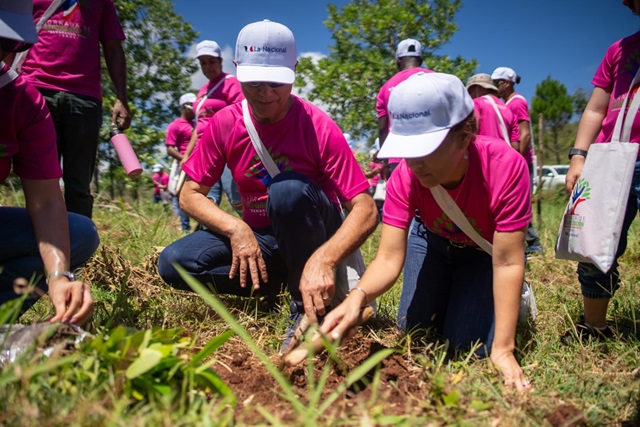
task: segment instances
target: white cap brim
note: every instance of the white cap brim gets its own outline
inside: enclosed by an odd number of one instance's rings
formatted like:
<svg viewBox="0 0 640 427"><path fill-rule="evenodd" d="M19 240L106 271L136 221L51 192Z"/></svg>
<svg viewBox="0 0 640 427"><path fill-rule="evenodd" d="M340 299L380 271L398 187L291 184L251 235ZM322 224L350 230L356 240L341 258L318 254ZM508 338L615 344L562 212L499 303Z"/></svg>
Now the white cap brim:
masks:
<svg viewBox="0 0 640 427"><path fill-rule="evenodd" d="M237 65L236 78L242 83L259 81L288 84L293 84L295 80L295 71L287 67L268 66Z"/></svg>
<svg viewBox="0 0 640 427"><path fill-rule="evenodd" d="M427 156L433 153L441 144L450 130L450 128L446 128L425 134L413 135L398 135L390 131L383 145L378 154L377 158L415 158Z"/></svg>

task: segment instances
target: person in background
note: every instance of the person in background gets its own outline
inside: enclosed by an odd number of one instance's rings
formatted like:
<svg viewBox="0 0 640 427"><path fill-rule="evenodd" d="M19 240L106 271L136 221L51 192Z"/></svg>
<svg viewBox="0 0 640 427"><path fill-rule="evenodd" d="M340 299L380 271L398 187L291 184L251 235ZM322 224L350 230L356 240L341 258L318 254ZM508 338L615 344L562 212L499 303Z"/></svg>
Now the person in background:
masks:
<svg viewBox="0 0 640 427"><path fill-rule="evenodd" d="M534 173L533 154L530 117L527 100L520 94L514 91L514 85L519 83L521 79L512 68L504 67L498 67L493 72L491 76L495 86L498 88L498 96L502 98L507 106L515 116L518 123L520 134L519 152L525 159L529 169L529 176L530 186L532 189ZM529 253L535 253L545 250L532 223L530 223L527 230L526 242L527 246L526 251Z"/></svg>
<svg viewBox="0 0 640 427"><path fill-rule="evenodd" d="M154 185L153 203L162 203L163 205L167 205L171 196L168 192L169 175L164 170L161 164L155 164L152 169L153 173L152 178Z"/></svg>
<svg viewBox="0 0 640 427"><path fill-rule="evenodd" d="M91 2L79 1L67 1L62 3L44 24L39 34L39 41L31 48L21 69L23 74L44 96L52 116L57 136L58 155L62 160L65 202L68 211L92 217L93 197L89 186L94 174L100 127L102 123L101 61L100 49L102 45L107 70L115 88L116 100L112 110L111 125L126 129L130 126L131 118L127 96L126 64L122 43L125 37L117 16L113 0L92 0ZM54 0L33 0L33 20L37 23Z"/></svg>
<svg viewBox="0 0 640 427"><path fill-rule="evenodd" d="M219 46L215 41L205 40L196 45L196 53L202 72L209 81L198 92L194 106L196 118L196 131L192 136L183 158L182 165L193 151L196 145L201 138L209 122L216 113L227 106L241 101L244 97L238 81L233 75L222 72L222 54ZM217 183L213 186L207 197L219 206L222 199L222 192L224 191L233 209L241 215L242 205L236 184L231 175L230 171L226 169Z"/></svg>
<svg viewBox="0 0 640 427"><path fill-rule="evenodd" d="M376 195L376 189L378 185L381 181L381 177L385 166L377 157L378 150L373 149L369 152L370 158L368 169L365 173L365 177L369 180L370 185L369 192L374 198L378 211L380 218L382 214L382 207L385 199L380 199L380 197Z"/></svg>
<svg viewBox="0 0 640 427"><path fill-rule="evenodd" d="M389 102L391 129L385 144L377 155L381 158L397 157L404 158L388 182L380 244L375 258L368 267L357 288L360 292L351 292L343 303L328 313L320 330L334 340L347 335L357 324L359 313L366 304L392 287L402 270L407 252L407 237L416 208L423 221L418 231L428 242L426 254L420 264L412 267L419 270L418 281L410 298L407 318L408 328L429 328L447 339L453 348L466 351L479 341L478 356L488 356L508 385L524 391L529 385L514 354L516 329L525 264L524 241L526 227L531 218L531 202L526 163L520 155L502 141L477 134L473 102L462 82L455 76L439 73L418 73L399 84L392 93ZM437 186L444 188L482 237L493 244L493 256L479 248L439 207L429 189Z"/></svg>
<svg viewBox="0 0 640 427"><path fill-rule="evenodd" d="M591 144L611 141L616 121L621 111L621 105L629 90L639 67L638 54L640 47L640 31L611 44L592 80L594 89L580 121L574 147L569 151L570 165L566 178L566 189L571 192L579 179ZM580 339L591 337L598 339L610 338L615 335L614 331L607 323L606 316L609 303L619 286L618 258L626 251L628 231L637 213L640 202L640 162L636 162L634 173L617 251L616 260L609 271L603 273L595 265L587 263L578 263L577 272L583 298L584 310L584 317L573 326L563 337L564 342L569 341L576 331ZM640 143L640 115L636 115L633 121L629 143ZM626 0L622 3L635 14L640 14L640 0ZM632 89L628 106L637 94L638 87Z"/></svg>
<svg viewBox="0 0 640 427"><path fill-rule="evenodd" d="M498 91L489 74L481 73L473 76L469 79L466 86L469 93L474 102L474 108L478 129L478 135L490 136L496 139L501 139L508 143L515 149L519 151L519 143L520 139L519 126L513 114L505 105L501 99L497 97ZM506 131L506 140L503 134L501 123L504 123L504 128Z"/></svg>
<svg viewBox="0 0 640 427"><path fill-rule="evenodd" d="M304 313L313 322L323 315L337 295L336 270L343 260L357 250L377 225L376 207L368 191L369 185L342 132L332 119L320 109L291 94L297 62L295 39L291 31L282 24L265 20L246 25L238 35L235 57L238 77L246 100L219 111L212 119L192 155L182 167L188 176L181 193L180 203L183 209L207 228L192 233L166 247L159 257L158 273L169 285L182 289L190 289L173 265L178 265L202 283L209 284L219 293L247 296L256 293L267 295L280 292L281 284L285 282L291 296L290 323L283 345L285 349ZM227 213L205 200L210 188L222 175L225 164L229 167L241 193L244 208L242 218ZM251 123L279 173L270 174L254 147L245 123ZM350 212L345 219L341 218L342 205ZM246 46L265 46L270 49L245 49Z"/></svg>
<svg viewBox="0 0 640 427"><path fill-rule="evenodd" d="M171 122L167 128L165 141L167 153L170 157L174 159L171 168L170 180L174 178L177 179L180 171L179 166L183 158L194 131L195 121L195 113L193 108L193 104L196 99L196 95L192 93L186 93L180 96L179 103L181 113L180 117ZM179 192L172 197L172 206L175 216L180 218L182 233L188 233L191 229L189 216L180 209L179 204Z"/></svg>
<svg viewBox="0 0 640 427"><path fill-rule="evenodd" d="M422 47L419 41L409 38L403 40L398 44L396 52L396 64L398 72L393 76L381 87L377 96L376 105L376 110L378 118L378 134L380 147L382 147L389 132L389 127L390 123L388 115L388 110L387 106L390 94L393 88L410 76L419 72L424 72L429 71L422 67L423 62L422 53ZM393 159L384 160L385 170L382 176L384 180L388 178L398 164L401 159Z"/></svg>
<svg viewBox="0 0 640 427"><path fill-rule="evenodd" d="M0 0L0 130L0 182L5 182L12 168L21 181L26 208L5 206L0 207L0 305L21 296L15 286L21 278L30 280L36 287L21 309L25 310L47 291L56 312L51 321L71 322L79 325L85 323L93 313L93 299L88 285L75 277L73 271L88 261L99 245L98 233L94 224L89 218L73 213L67 213L59 184L62 173L58 159L53 121L43 96L22 76L18 76L3 61L7 56L28 49L37 39L32 13L32 0Z"/></svg>

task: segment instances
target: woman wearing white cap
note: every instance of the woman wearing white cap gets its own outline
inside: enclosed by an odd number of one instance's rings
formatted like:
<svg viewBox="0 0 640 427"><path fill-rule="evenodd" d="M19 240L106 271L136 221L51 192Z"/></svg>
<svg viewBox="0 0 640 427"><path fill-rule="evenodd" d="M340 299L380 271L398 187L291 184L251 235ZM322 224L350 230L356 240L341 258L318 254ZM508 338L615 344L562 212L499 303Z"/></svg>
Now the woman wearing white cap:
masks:
<svg viewBox="0 0 640 427"><path fill-rule="evenodd" d="M188 159L211 119L217 112L229 105L234 104L244 99L239 81L233 75L223 72L221 50L218 44L211 40L204 40L196 45L196 54L202 72L209 81L200 89L193 104L196 117L196 128L182 160L182 165ZM208 197L217 204L221 203L222 190L226 193L233 208L239 213L241 212L241 202L237 187L231 176L230 170L226 169L221 178L212 188Z"/></svg>
<svg viewBox="0 0 640 427"><path fill-rule="evenodd" d="M411 267L421 270L407 312L407 328L430 328L446 338L455 349L470 349L474 343L481 342L478 356L490 354L491 360L503 375L506 384L521 390L529 385L514 355L516 327L524 272L524 234L531 215L531 207L526 164L518 153L502 141L477 135L473 103L463 84L457 77L439 73L419 73L399 84L391 94L389 105L391 130L378 156L405 158L388 181L380 245L376 257L366 271L357 289L343 303L328 314L320 330L336 339L350 331L356 324L362 307L392 287L401 272L405 259L408 232L415 210L419 211L423 223L418 232L427 240L427 252L421 265ZM443 189L452 198L481 238L493 244L492 256L480 248L441 209L431 193Z"/></svg>
<svg viewBox="0 0 640 427"><path fill-rule="evenodd" d="M32 2L28 0L0 0L0 127L2 131L0 151L0 182L4 182L11 170L21 179L27 208L0 206L0 304L19 297L14 288L16 278L35 278L34 284L37 288L21 308L25 310L47 291L55 308L55 315L50 321L63 321L81 324L88 320L93 310L93 300L88 285L74 278L72 271L88 260L97 248L99 240L95 226L89 218L73 213L67 214L59 183L62 173L58 159L54 125L44 99L38 91L6 66L3 61L8 55L28 49L37 39L32 13Z"/></svg>

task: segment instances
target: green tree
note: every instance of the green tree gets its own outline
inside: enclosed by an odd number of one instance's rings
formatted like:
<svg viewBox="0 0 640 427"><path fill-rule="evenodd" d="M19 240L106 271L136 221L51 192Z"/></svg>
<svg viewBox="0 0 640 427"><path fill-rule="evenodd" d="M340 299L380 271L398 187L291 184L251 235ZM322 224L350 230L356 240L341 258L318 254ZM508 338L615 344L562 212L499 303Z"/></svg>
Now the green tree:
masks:
<svg viewBox="0 0 640 427"><path fill-rule="evenodd" d="M191 90L191 76L197 69L196 61L185 56L186 51L194 42L198 35L189 23L174 11L173 2L169 0L120 0L115 3L119 18L127 38L123 43L127 64L127 81L129 103L133 118L131 127L126 133L141 162L148 164L156 162L158 158L157 145L163 142L167 124L179 115L178 100L181 94ZM135 198L140 187L145 185L144 179L127 180L121 167L115 151L107 141L111 120L111 109L115 100L114 91L103 61L103 99L104 117L101 138L105 143L101 144L98 157L102 164L109 164L105 173L112 198L116 192L121 197L127 189Z"/></svg>
<svg viewBox="0 0 640 427"><path fill-rule="evenodd" d="M533 123L537 123L537 117L542 114L545 121L545 133L544 143L545 151L555 157L555 162L560 163L564 158L571 142L561 138L562 131L569 122L574 111L574 100L572 96L568 94L566 87L561 83L549 76L536 86L536 91L532 101L532 110L531 115Z"/></svg>
<svg viewBox="0 0 640 427"><path fill-rule="evenodd" d="M372 0L355 0L341 9L334 5L328 5L329 17L324 23L331 32L334 43L330 48L329 56L317 61L307 57L301 58L298 66L296 87L305 87L303 94L313 101L319 101L345 132L349 133L355 138L368 137L370 144L376 139L376 128L375 100L379 89L397 70L395 63L395 51L398 43L405 38L414 38L422 43L424 66L435 71L452 73L465 80L476 67L476 60L468 61L460 57L452 58L434 53L448 41L458 28L454 21L454 15L461 5L461 0Z"/></svg>
<svg viewBox="0 0 640 427"><path fill-rule="evenodd" d="M574 113L581 116L584 111L589 100L589 96L585 90L580 86L574 93L572 97L573 99Z"/></svg>

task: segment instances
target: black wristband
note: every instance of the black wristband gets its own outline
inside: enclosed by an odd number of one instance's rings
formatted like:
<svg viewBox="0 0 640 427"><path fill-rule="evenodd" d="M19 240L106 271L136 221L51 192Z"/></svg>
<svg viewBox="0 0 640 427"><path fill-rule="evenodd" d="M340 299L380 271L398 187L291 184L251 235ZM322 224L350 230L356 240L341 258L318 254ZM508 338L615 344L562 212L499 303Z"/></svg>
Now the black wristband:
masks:
<svg viewBox="0 0 640 427"><path fill-rule="evenodd" d="M580 155L586 158L588 153L588 151L576 148L572 148L569 150L568 157L570 159L575 155Z"/></svg>

